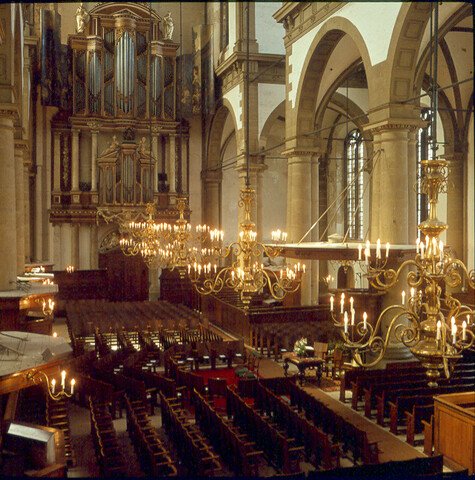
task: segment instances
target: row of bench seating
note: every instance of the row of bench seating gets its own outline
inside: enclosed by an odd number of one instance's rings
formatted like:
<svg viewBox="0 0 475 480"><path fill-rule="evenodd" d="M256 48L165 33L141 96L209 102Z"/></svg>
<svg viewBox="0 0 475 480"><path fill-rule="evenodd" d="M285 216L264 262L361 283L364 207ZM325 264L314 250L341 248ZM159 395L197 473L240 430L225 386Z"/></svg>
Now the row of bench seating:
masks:
<svg viewBox="0 0 475 480"><path fill-rule="evenodd" d="M192 475L199 476L220 476L222 473L222 467L221 460L210 443L184 409L181 401L177 399L167 398L160 392L160 399L162 418L162 423L169 437L175 446L180 457L189 470Z"/></svg>
<svg viewBox="0 0 475 480"><path fill-rule="evenodd" d="M169 456L169 452L166 450L155 429L150 422L145 406L141 400L131 400L127 394L124 396L127 415L127 430L133 444L143 470L148 476L177 476L177 471L176 466Z"/></svg>
<svg viewBox="0 0 475 480"><path fill-rule="evenodd" d="M107 404L94 397L90 396L88 400L89 402L91 426L91 433L98 463L102 476L127 476L127 464L122 451L118 443L116 432L113 423Z"/></svg>

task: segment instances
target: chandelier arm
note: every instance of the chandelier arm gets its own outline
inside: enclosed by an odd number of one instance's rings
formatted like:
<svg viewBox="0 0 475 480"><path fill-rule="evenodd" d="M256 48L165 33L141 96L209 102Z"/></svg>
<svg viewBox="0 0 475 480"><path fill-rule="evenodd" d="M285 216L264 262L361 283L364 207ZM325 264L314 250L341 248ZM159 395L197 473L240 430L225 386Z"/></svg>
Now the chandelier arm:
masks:
<svg viewBox="0 0 475 480"><path fill-rule="evenodd" d="M299 289L299 283L297 282L296 286L293 286L293 283L290 279L286 278L279 279L275 273L276 272L271 272L274 281L273 282L269 274L269 273L264 270L262 272L265 276L267 280L269 287L270 292L274 299L278 300L282 300L287 293L293 293ZM279 295L279 292L283 292L283 294Z"/></svg>
<svg viewBox="0 0 475 480"><path fill-rule="evenodd" d="M402 272L405 267L410 266L415 266L421 271L421 265L415 260L410 259L405 261L399 266L398 270L390 269L378 272L377 274L372 277L370 272L368 275L368 279L371 285L375 288L379 290L386 290L393 287L399 280ZM422 280L409 284L412 286L417 286L421 284ZM408 274L408 280L409 282L409 277L412 273L411 279L416 273L410 271ZM387 279L389 283L384 282L383 279ZM381 275L383 278L382 280Z"/></svg>
<svg viewBox="0 0 475 480"><path fill-rule="evenodd" d="M469 285L473 289L475 289L475 269L469 272L465 265L458 259L454 259L446 265L447 270L447 276L452 277L453 272L456 272L460 281L460 283L456 285L457 286L462 282L462 277L466 279ZM450 267L454 268L459 267L462 271L464 275L460 275L456 270L451 270ZM451 285L447 282L446 283L450 286L455 286Z"/></svg>

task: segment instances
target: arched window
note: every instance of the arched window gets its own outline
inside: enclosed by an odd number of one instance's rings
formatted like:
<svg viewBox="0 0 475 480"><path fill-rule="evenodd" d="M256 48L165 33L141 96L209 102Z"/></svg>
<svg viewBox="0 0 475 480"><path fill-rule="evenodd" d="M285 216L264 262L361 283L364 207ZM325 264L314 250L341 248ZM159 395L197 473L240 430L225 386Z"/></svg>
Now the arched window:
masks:
<svg viewBox="0 0 475 480"><path fill-rule="evenodd" d="M345 213L345 229L348 233L347 238L353 240L359 240L363 239L363 166L364 162L363 153L363 137L359 131L356 129L348 133L345 139L345 174L347 191Z"/></svg>
<svg viewBox="0 0 475 480"><path fill-rule="evenodd" d="M421 162L423 160L431 160L433 152L430 147L431 135L431 124L430 122L424 127L419 129L417 141L417 191L420 192L421 180L423 172ZM429 208L426 194L417 193L417 222L418 226L422 222L427 219ZM424 121L429 121L431 117L431 113L430 109L423 109L421 113L421 119ZM418 229L418 236L420 235L420 231Z"/></svg>

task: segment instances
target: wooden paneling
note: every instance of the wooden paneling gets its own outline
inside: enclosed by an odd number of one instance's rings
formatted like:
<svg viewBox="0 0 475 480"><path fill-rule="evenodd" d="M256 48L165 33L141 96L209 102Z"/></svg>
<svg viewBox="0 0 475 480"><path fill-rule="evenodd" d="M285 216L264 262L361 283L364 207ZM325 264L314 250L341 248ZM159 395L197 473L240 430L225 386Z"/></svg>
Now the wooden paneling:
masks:
<svg viewBox="0 0 475 480"><path fill-rule="evenodd" d="M449 467L456 468L460 466L469 469L469 475L475 474L475 392L466 393L442 395L434 397L434 437L435 455L443 454L445 460Z"/></svg>
<svg viewBox="0 0 475 480"><path fill-rule="evenodd" d="M99 267L106 270L107 298L111 301L143 301L148 300L148 270L141 256L127 256L120 250L114 250L99 255Z"/></svg>

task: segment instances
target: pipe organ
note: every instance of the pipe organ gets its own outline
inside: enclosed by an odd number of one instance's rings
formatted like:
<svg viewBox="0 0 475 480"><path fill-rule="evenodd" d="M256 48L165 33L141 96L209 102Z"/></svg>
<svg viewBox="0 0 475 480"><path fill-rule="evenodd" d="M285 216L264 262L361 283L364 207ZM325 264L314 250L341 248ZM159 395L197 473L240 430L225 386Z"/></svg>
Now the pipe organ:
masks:
<svg viewBox="0 0 475 480"><path fill-rule="evenodd" d="M188 124L177 117L177 52L180 44L164 39L160 27L161 17L144 3L102 2L89 11L89 20L84 32L68 36L69 76L72 88L71 103L66 110L60 110L52 121L53 136L51 158L53 178L50 220L54 227L62 228L64 224L95 228L97 207L117 209L143 206L154 201L159 216L165 221L171 221L178 216L175 206L175 195L188 195ZM55 237L63 238L59 232Z"/></svg>

